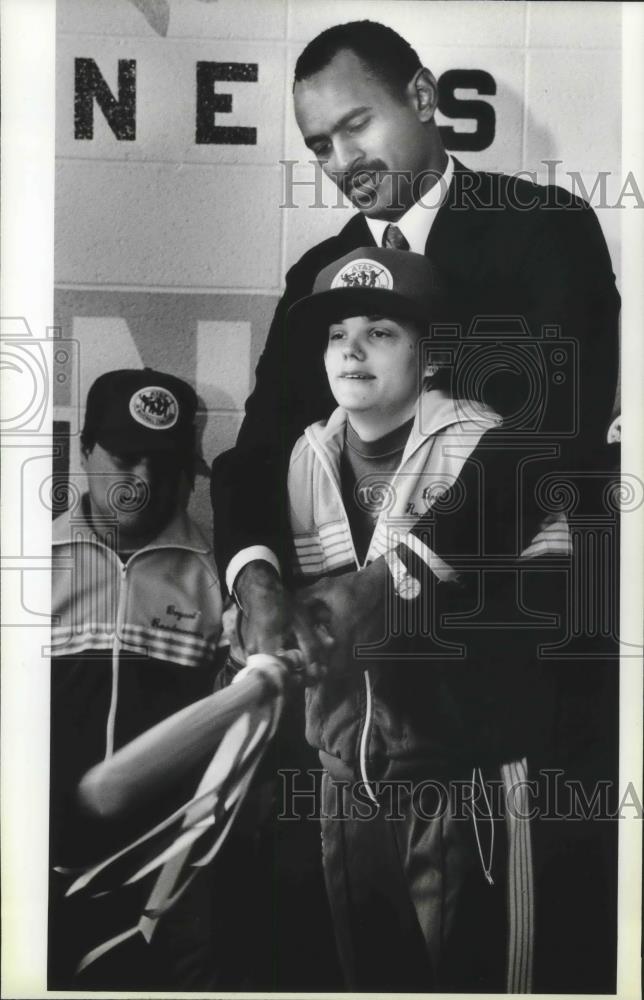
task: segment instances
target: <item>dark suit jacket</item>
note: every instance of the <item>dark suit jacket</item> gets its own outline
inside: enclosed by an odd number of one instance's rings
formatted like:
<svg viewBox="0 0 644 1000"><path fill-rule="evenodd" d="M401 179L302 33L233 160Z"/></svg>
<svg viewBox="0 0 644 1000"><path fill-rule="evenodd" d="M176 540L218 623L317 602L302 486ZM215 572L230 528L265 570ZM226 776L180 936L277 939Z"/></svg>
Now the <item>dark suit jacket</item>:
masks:
<svg viewBox="0 0 644 1000"><path fill-rule="evenodd" d="M568 471L591 467L601 459L615 395L618 360L618 317L620 301L605 240L594 212L585 202L560 188L540 186L501 174L473 172L456 161L453 182L429 234L426 251L442 273L461 334L445 343L456 357L460 395L478 394L511 420L512 432L554 443L557 453L552 466ZM215 526L215 552L222 581L229 558L246 545L267 544L284 560L288 529L284 493L285 471L293 444L307 425L329 415L335 404L328 388L322 358L324 344L288 326L288 306L309 293L320 269L357 247L374 243L363 215L353 216L338 235L312 248L287 273L285 293L279 303L256 372L256 385L248 401L236 448L215 460L211 485Z"/></svg>

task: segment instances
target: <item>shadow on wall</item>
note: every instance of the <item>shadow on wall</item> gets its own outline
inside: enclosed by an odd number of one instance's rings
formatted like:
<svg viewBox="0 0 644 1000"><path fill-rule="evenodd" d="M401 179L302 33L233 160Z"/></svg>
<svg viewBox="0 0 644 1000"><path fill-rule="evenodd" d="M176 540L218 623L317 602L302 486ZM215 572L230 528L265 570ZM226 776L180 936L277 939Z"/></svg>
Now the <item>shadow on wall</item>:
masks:
<svg viewBox="0 0 644 1000"><path fill-rule="evenodd" d="M515 108L521 116L525 115L525 119L523 131L523 147L522 162L525 170L541 172L546 169L541 161L551 159L561 158L561 151L555 148L555 135L545 122L538 121L530 110L525 108L523 96L510 88L505 91L505 100L514 112ZM540 151L540 160L536 163L527 163L525 160L527 144L525 138L528 134L531 138L531 144Z"/></svg>
<svg viewBox="0 0 644 1000"><path fill-rule="evenodd" d="M103 372L117 368L147 366L172 373L188 381L199 394L208 417L203 434L209 445L209 459L228 444L226 432L213 436L215 417L230 422L231 418L242 413L245 401L253 385L255 369L277 301L272 295L220 294L213 295L108 291L60 291L56 292L56 324L65 340L75 340L76 351L70 353L75 366L62 385L56 384L54 404L59 413L70 407L82 409L89 386ZM219 439L221 447L212 449Z"/></svg>
<svg viewBox="0 0 644 1000"><path fill-rule="evenodd" d="M141 12L149 24L157 34L163 37L167 36L171 13L171 0L129 0L129 2ZM199 0L203 3L216 3L218 0Z"/></svg>

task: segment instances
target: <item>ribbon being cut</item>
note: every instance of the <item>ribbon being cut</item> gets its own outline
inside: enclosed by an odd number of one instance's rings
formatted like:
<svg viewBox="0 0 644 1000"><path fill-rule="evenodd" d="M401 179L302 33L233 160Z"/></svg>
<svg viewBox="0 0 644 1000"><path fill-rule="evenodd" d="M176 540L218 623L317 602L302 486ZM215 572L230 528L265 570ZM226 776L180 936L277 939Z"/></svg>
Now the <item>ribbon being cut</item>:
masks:
<svg viewBox="0 0 644 1000"><path fill-rule="evenodd" d="M138 923L92 949L80 961L78 973L122 942L140 933L149 944L159 919L179 898L199 872L214 859L230 831L259 764L279 725L293 668L302 662L298 649L276 655L258 654L248 657L247 664L235 677L233 684L163 720L88 772L79 785L79 796L88 810L107 821L124 815L159 794L170 783L213 753L194 796L159 824L111 856L77 875L65 895L88 892L99 895L138 881L157 869L161 870Z"/></svg>

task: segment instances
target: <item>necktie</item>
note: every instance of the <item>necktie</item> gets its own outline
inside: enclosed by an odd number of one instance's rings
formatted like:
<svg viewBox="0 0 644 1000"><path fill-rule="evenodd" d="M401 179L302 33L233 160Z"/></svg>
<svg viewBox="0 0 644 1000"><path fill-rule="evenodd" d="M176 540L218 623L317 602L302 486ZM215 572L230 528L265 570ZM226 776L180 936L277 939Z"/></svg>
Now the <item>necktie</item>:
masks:
<svg viewBox="0 0 644 1000"><path fill-rule="evenodd" d="M388 224L384 232L383 239L383 247L393 249L409 251L409 243L399 228L393 224Z"/></svg>

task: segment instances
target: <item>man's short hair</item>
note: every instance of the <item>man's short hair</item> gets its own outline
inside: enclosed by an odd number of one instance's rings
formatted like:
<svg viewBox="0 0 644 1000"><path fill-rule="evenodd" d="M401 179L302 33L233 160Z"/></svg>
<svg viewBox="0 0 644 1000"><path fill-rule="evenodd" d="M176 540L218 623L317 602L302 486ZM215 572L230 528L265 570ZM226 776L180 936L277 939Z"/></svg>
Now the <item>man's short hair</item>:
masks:
<svg viewBox="0 0 644 1000"><path fill-rule="evenodd" d="M418 55L408 42L392 29L379 23L368 20L361 20L333 26L320 34L307 45L297 60L294 73L294 84L308 78L324 69L340 51L347 50L354 52L371 71L382 80L396 97L402 98L409 82L422 65Z"/></svg>

